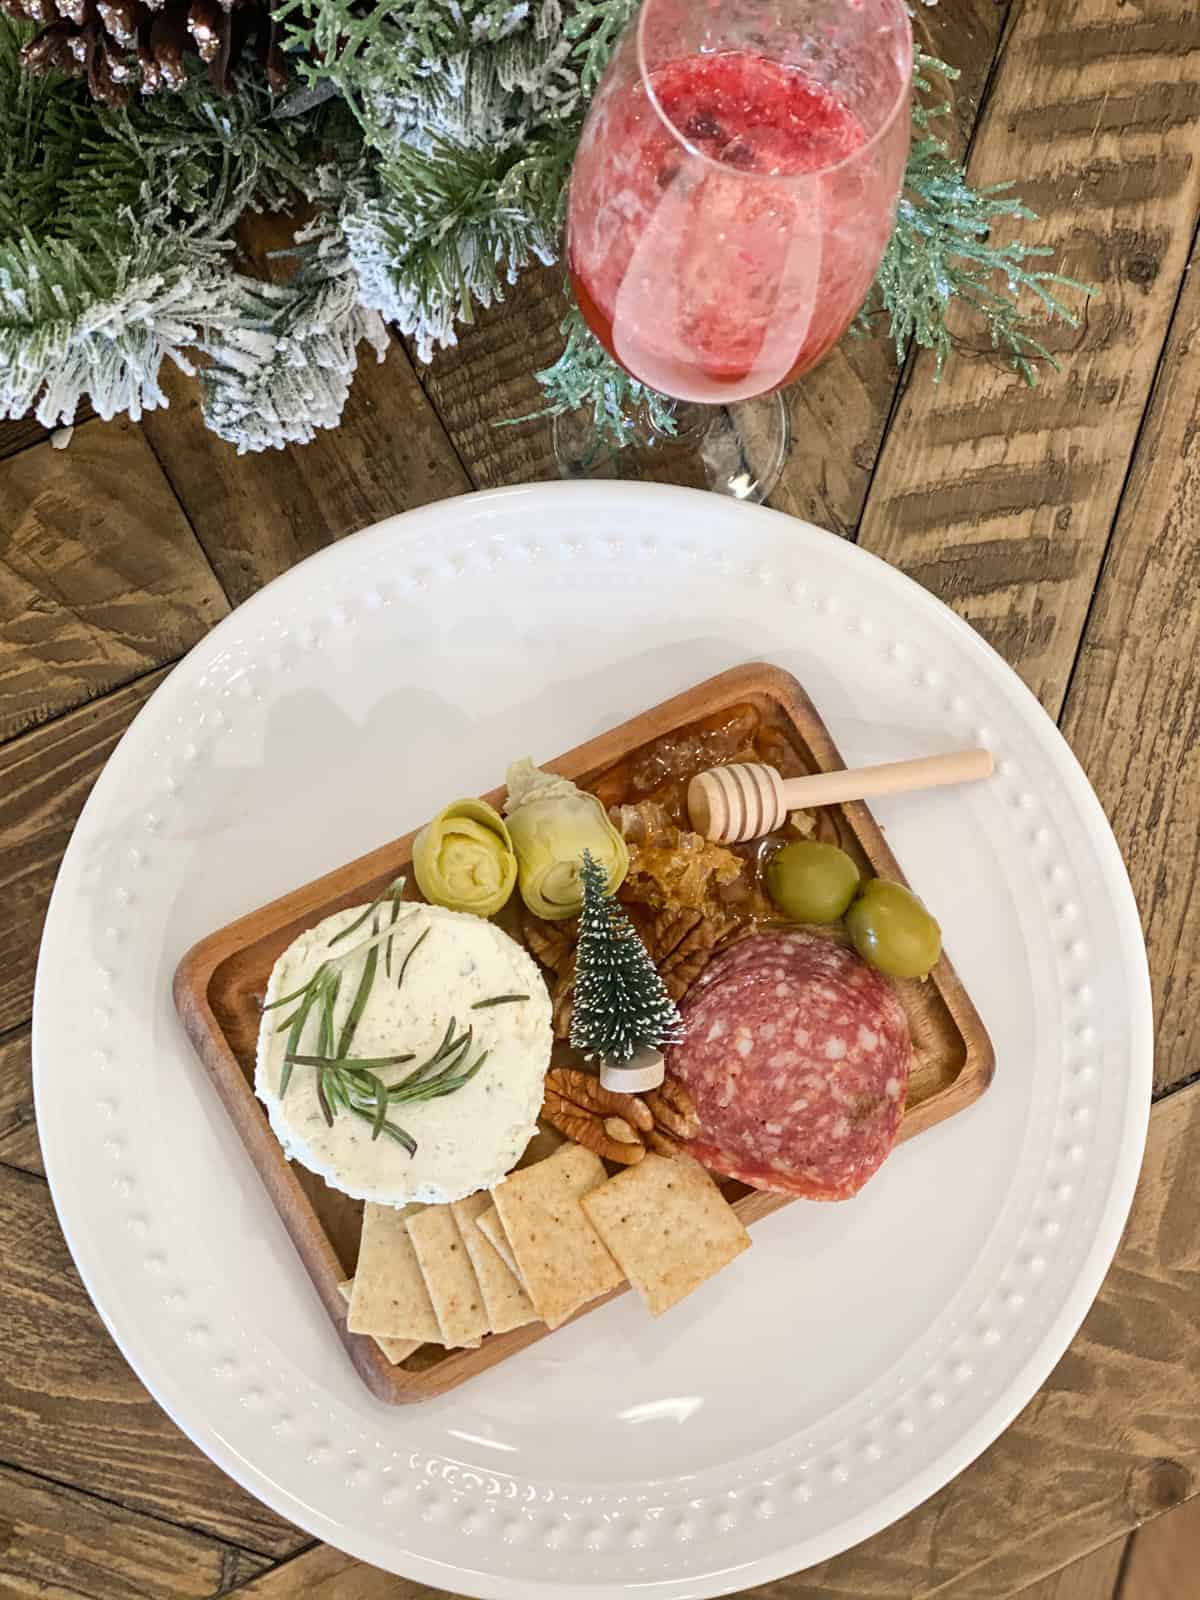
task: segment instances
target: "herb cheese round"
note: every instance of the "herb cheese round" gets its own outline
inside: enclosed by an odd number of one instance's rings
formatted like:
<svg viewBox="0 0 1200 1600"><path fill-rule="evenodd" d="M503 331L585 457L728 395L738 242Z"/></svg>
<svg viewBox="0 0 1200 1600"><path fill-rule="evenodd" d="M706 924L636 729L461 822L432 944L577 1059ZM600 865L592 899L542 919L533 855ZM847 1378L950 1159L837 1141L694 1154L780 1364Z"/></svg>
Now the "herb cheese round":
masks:
<svg viewBox="0 0 1200 1600"><path fill-rule="evenodd" d="M371 942L370 922L348 933L366 908L341 910L298 937L274 965L268 986L258 1041L255 1088L285 1153L350 1196L389 1205L450 1202L494 1185L513 1168L535 1131L552 1042L550 998L537 966L523 948L497 926L476 916L422 904L404 903L392 931L389 975L385 944L378 943L374 974L348 1050L351 1061L411 1054L411 1061L375 1070L382 1083L394 1086L437 1053L453 1020L455 1038L471 1029L471 1039L454 1072L488 1052L480 1069L452 1093L425 1100L390 1102L386 1120L416 1143L413 1152L388 1134L373 1139L370 1119L335 1105L331 1124L321 1103L319 1067L295 1064L281 1096L291 1021L302 1001L280 1002L312 982L322 968L342 977L333 1004L331 1039L322 1045L318 1004L309 1010L296 1054L324 1056L335 1052L360 985ZM381 929L390 911L384 907L379 918Z"/></svg>

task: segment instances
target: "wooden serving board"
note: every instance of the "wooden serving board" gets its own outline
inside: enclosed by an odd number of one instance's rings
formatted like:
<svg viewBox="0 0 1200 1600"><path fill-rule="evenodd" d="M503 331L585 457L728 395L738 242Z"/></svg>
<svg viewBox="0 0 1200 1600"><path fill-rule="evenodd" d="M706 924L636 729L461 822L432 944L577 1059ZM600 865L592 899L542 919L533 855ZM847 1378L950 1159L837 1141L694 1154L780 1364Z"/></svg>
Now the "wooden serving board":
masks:
<svg viewBox="0 0 1200 1600"><path fill-rule="evenodd" d="M285 1158L252 1087L262 999L275 961L299 934L337 910L370 901L411 864L412 832L235 921L192 947L174 977L175 1004L191 1041L204 1063L356 1367L373 1394L387 1403L408 1403L438 1395L549 1335L537 1324L485 1338L480 1349L453 1351L426 1345L401 1365L392 1365L369 1337L349 1333L338 1285L355 1272L363 1206ZM795 679L773 666L754 664L726 671L547 764L582 787L605 790L605 780L653 740L748 703L782 736L808 771L827 771L845 766L818 712ZM899 1139L909 1138L967 1106L985 1090L993 1072L994 1054L983 1024L945 954L927 982L898 985L914 1037L914 1061ZM839 835L870 873L907 881L867 806L854 801L836 808ZM726 1183L726 1192L746 1225L791 1202L791 1198ZM484 797L499 808L505 795L502 787ZM586 1315L605 1302L598 1300L578 1314Z"/></svg>

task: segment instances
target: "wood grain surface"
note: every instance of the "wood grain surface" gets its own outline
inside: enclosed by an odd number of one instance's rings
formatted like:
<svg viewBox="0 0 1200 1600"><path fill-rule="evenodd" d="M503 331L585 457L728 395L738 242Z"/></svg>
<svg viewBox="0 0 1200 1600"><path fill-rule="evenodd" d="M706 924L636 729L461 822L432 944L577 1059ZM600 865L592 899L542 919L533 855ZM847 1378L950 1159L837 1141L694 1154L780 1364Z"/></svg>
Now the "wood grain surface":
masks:
<svg viewBox="0 0 1200 1600"><path fill-rule="evenodd" d="M52 437L57 433L62 434L62 429L47 429L32 416L16 419L0 421L0 458L15 454ZM95 415L90 403L84 402L76 414L75 422L80 425Z"/></svg>
<svg viewBox="0 0 1200 1600"><path fill-rule="evenodd" d="M1195 1587L1200 1581L1200 1499L1193 1499L1164 1518L1140 1530L1131 1541L1120 1584L1112 1600L1181 1600L1190 1582Z"/></svg>
<svg viewBox="0 0 1200 1600"><path fill-rule="evenodd" d="M1022 1590L1019 1600L1118 1600L1122 1570L1128 1544L1128 1539L1118 1539L1056 1573Z"/></svg>
<svg viewBox="0 0 1200 1600"><path fill-rule="evenodd" d="M1054 324L1042 331L1062 363L1062 373L1047 372L1033 394L986 349L961 349L936 385L929 356L920 355L891 427L862 521L860 542L936 592L990 640L1056 715L1060 708L1195 229L1200 199L1200 16L1174 0L1125 5L1116 0L1048 0L1019 6L1005 40L969 169L976 183L1019 177L1020 194L1042 218L1021 236L1054 247L1058 269L1098 288L1091 303L1064 292L1083 312L1078 331Z"/></svg>
<svg viewBox="0 0 1200 1600"><path fill-rule="evenodd" d="M924 1507L837 1561L752 1593L778 1600L1191 1600L1195 1580L1200 1475L1200 1216L1193 1176L1200 1158L1200 923L1193 905L1198 859L1200 532L1200 276L1192 269L1200 201L1200 12L1184 0L946 0L916 16L925 42L965 69L954 95L955 136L977 181L1013 178L1042 218L1022 231L1055 247L1058 266L1098 286L1077 330L1048 330L1063 367L1029 393L968 330L939 387L924 355L899 364L881 337L848 341L789 395L795 444L774 504L860 540L948 601L1003 651L1060 720L1111 816L1131 870L1150 950L1159 1040L1151 1134L1134 1216L1101 1296L1049 1383L989 1452ZM64 452L31 420L0 425L0 1596L253 1595L262 1599L433 1600L440 1592L374 1572L308 1540L236 1489L174 1429L129 1373L84 1295L54 1221L32 1121L29 1024L36 944L54 875L85 797L117 739L168 666L225 612L278 572L363 523L474 486L554 476L546 422L493 427L541 403L531 372L558 354L561 272L534 271L427 368L399 346L360 373L342 428L307 447L240 459L200 428L191 383L168 375L172 407L135 425L82 420ZM264 259L274 224L267 219L245 241Z"/></svg>
<svg viewBox="0 0 1200 1600"><path fill-rule="evenodd" d="M1200 250L1194 255L1094 602L1061 725L1106 806L1128 865L1147 937L1154 991L1157 1035L1155 1083L1158 1093L1200 1074L1196 1019L1200 1005L1200 913L1195 894L1200 857L1200 430Z"/></svg>
<svg viewBox="0 0 1200 1600"><path fill-rule="evenodd" d="M37 1175L44 1172L37 1136L33 1097L31 1049L31 1029L27 1024L0 1038L0 1162Z"/></svg>
<svg viewBox="0 0 1200 1600"><path fill-rule="evenodd" d="M196 381L171 370L162 383L171 401L171 409L147 414L142 428L231 601L235 604L297 561L341 537L395 513L470 489L471 485L438 420L427 405L402 347L394 342L384 364L368 353L359 368L340 429L321 432L310 445L238 456L202 424Z"/></svg>
<svg viewBox="0 0 1200 1600"><path fill-rule="evenodd" d="M78 428L67 451L43 443L0 462L0 739L7 738L180 656L228 610L228 601L167 482L137 427L123 420L109 425L92 422Z"/></svg>
<svg viewBox="0 0 1200 1600"><path fill-rule="evenodd" d="M206 1600L237 1586L269 1564L269 1559L162 1520L146 1516L26 1473L0 1467L0 1594L7 1600L50 1600L58 1596L85 1597L89 1600Z"/></svg>
<svg viewBox="0 0 1200 1600"><path fill-rule="evenodd" d="M103 765L129 723L166 674L159 671L0 747L0 965L0 1033L24 1022L31 1016L34 968L40 931L58 867L77 817Z"/></svg>

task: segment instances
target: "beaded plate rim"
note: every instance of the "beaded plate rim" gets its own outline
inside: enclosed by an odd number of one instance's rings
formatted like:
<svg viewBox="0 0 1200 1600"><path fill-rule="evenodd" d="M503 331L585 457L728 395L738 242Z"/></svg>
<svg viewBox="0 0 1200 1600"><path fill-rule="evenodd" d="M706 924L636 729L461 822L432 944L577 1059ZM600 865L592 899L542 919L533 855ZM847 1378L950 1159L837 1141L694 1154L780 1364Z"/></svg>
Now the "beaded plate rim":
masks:
<svg viewBox="0 0 1200 1600"><path fill-rule="evenodd" d="M968 626L901 574L855 546L780 514L666 486L569 484L483 492L394 517L299 564L217 625L143 708L90 797L60 871L39 962L34 1029L35 1091L50 1183L68 1241L89 1291L132 1365L173 1417L217 1463L276 1510L338 1546L405 1575L483 1595L616 1593L651 1582L662 1595L706 1595L772 1578L850 1546L920 1502L988 1445L1042 1382L1084 1316L1112 1256L1132 1198L1148 1117L1152 1052L1148 970L1132 895L1114 839L1080 768L1032 695ZM996 744L998 790L1037 869L1064 1038L1061 1079L1037 1086L1037 1119L1050 1144L1026 1155L1031 1192L1004 1282L960 1285L939 1335L903 1373L880 1374L893 1400L850 1404L802 1438L671 1485L631 1482L604 1492L497 1473L432 1453L399 1453L332 1409L314 1426L323 1398L249 1327L223 1338L197 1309L178 1250L161 1237L146 1190L121 1049L123 958L156 891L172 809L202 790L210 757L237 724L269 699L274 675L393 605L419 616L449 584L538 580L574 589L590 562L601 576L672 565L854 637L878 670L899 673L961 733ZM88 1189L71 1165L74 1125L53 1068L67 1050L57 977L74 909L82 902L107 908L80 997L101 1042L92 1051L107 1196L122 1226L107 1259L82 1213ZM1122 1059L1096 1072L1096 917L1106 915L1126 993L1129 1032ZM159 776L133 829L107 841L106 815L133 763ZM1092 1160L1106 1078L1125 1072L1125 1103L1105 1172ZM138 1320L152 1303L180 1365L168 1374ZM1027 1346L1018 1380L993 1378L1000 1344ZM791 1526L828 1506L834 1521L804 1538ZM1074 865L1068 822L1086 839L1082 877ZM902 1466L903 1488L871 1485ZM262 1437L259 1465L238 1435ZM1055 1315L1037 1316L1057 1282Z"/></svg>

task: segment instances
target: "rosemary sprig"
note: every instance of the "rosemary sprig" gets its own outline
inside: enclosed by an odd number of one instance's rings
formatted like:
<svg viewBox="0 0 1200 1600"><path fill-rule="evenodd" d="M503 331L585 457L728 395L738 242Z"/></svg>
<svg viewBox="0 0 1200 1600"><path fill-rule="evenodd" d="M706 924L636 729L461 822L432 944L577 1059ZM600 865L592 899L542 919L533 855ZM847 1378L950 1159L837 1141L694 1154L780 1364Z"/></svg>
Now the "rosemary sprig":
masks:
<svg viewBox="0 0 1200 1600"><path fill-rule="evenodd" d="M350 1051L377 976L382 947L385 971L390 978L392 946L400 911L403 880L399 880L329 944L371 923L370 936L322 961L305 985L271 1005L300 1002L277 1031L288 1030L279 1093L285 1095L296 1067L314 1070L317 1100L327 1125L332 1126L338 1113L350 1114L370 1124L372 1142L385 1135L414 1155L418 1145L408 1132L388 1119L392 1105L421 1103L456 1093L480 1071L489 1056L484 1049L472 1060L473 1024L459 1033L457 1018L451 1017L434 1052L392 1084L382 1075L413 1060L412 1052L385 1056L351 1056ZM364 958L350 1006L339 1030L336 1021L336 1009L347 961L358 954ZM397 971L397 989L401 986L409 964L431 929L426 927L407 951ZM309 1017L315 1013L317 1025L316 1048L306 1052L300 1048ZM477 1002L472 1009L527 1000L527 995L510 994ZM380 927L379 910L387 903L391 909Z"/></svg>
<svg viewBox="0 0 1200 1600"><path fill-rule="evenodd" d="M372 1141L384 1134L403 1146L410 1156L415 1154L418 1148L416 1140L405 1130L386 1120L376 1126L378 1111L372 1114L354 1103L346 1108L353 1114L372 1124Z"/></svg>
<svg viewBox="0 0 1200 1600"><path fill-rule="evenodd" d="M399 877L390 884L384 893L371 902L355 920L330 938L327 943L330 948L357 930L388 900L396 901L404 886L405 878ZM373 931L378 932L377 926ZM392 922L396 921L393 915Z"/></svg>
<svg viewBox="0 0 1200 1600"><path fill-rule="evenodd" d="M306 995L317 977L324 968L319 968L317 973L311 978L299 989L265 1004L261 1008L263 1012L269 1011L281 1007L299 999Z"/></svg>
<svg viewBox="0 0 1200 1600"><path fill-rule="evenodd" d="M459 1091L481 1070L490 1055L486 1048L464 1068L461 1064L468 1053L459 1040L440 1070L431 1076L420 1077L428 1063L400 1083L389 1087L376 1074L355 1069L347 1070L345 1063L331 1062L324 1058L292 1057L292 1065L312 1064L316 1067L318 1099L328 1122L340 1111L350 1112L371 1123L373 1141L385 1132L415 1154L417 1144L406 1131L387 1120L387 1113L395 1104L417 1104L448 1096Z"/></svg>
<svg viewBox="0 0 1200 1600"><path fill-rule="evenodd" d="M401 988L409 964L412 958L428 936L431 929L427 926L414 942L406 954L400 967L397 979L397 991Z"/></svg>
<svg viewBox="0 0 1200 1600"><path fill-rule="evenodd" d="M300 1007L285 1026L289 1026L289 1035L285 1049L285 1058L280 1080L280 1099L286 1094L291 1076L292 1066L288 1058L298 1049L306 1022L316 998L315 993L310 987L304 994Z"/></svg>
<svg viewBox="0 0 1200 1600"><path fill-rule="evenodd" d="M484 1009L519 1002L528 1001L529 994L512 994L504 994L474 1002L470 1009Z"/></svg>
<svg viewBox="0 0 1200 1600"><path fill-rule="evenodd" d="M320 1009L318 1019L318 1053L327 1056L332 1054L334 1042L334 1009L340 988L341 973L325 974L318 988L317 1003Z"/></svg>
<svg viewBox="0 0 1200 1600"><path fill-rule="evenodd" d="M391 915L389 923L389 929L394 929L399 914L403 884L403 879L398 879L392 884L391 905ZM390 978L393 948L393 939L390 935L386 941L385 952L385 975Z"/></svg>
<svg viewBox="0 0 1200 1600"><path fill-rule="evenodd" d="M378 1057L346 1058L292 1052L285 1058L293 1064L318 1067L338 1066L350 1072L373 1072L396 1065L407 1063L413 1059L412 1053Z"/></svg>
<svg viewBox="0 0 1200 1600"><path fill-rule="evenodd" d="M324 960L302 987L265 1004L261 1008L264 1013L301 1000L312 991L319 990L327 975L337 967L342 967L357 955L369 952L385 941L390 943L395 934L395 917L382 932L376 931L359 943ZM416 941L408 954L412 955L427 936L430 930L426 928ZM288 1030L297 1013L283 1022L277 1031L284 1032ZM396 900L397 917L401 902ZM378 909L378 902L367 910ZM404 879L397 879L396 883L402 885Z"/></svg>
<svg viewBox="0 0 1200 1600"><path fill-rule="evenodd" d="M368 950L356 992L349 1011L343 1025L336 1052L339 1060L347 1056L373 984L378 964L379 950L377 945ZM372 932L379 931L374 923Z"/></svg>

